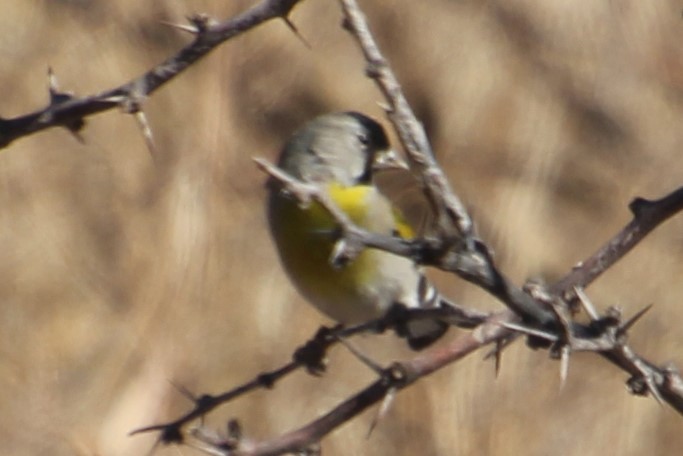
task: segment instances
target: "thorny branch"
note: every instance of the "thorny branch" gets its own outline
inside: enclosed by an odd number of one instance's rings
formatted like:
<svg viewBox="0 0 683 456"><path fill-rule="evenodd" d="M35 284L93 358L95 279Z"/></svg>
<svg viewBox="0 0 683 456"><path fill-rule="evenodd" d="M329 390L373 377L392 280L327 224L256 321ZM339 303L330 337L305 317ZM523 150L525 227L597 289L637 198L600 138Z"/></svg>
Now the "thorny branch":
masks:
<svg viewBox="0 0 683 456"><path fill-rule="evenodd" d="M683 189L679 189L659 200L648 201L638 197L630 206L635 218L600 251L572 271L567 277L550 289L556 293L564 295L569 291L586 286L632 249L647 234L674 214L683 209ZM601 351L602 355L638 379L637 383L644 379L648 388L641 388L640 392L649 391L656 397L661 392L663 399L683 414L683 390L680 377L673 368L658 368L652 363L638 356L625 342L625 330L613 342L602 347L594 346L589 349ZM363 16L354 0L341 0L346 15L347 25L357 38L370 65L379 57L379 61L385 62L373 40ZM369 74L380 87L392 106L400 106L404 97L395 89L397 85L388 65L382 65L383 71ZM515 302L519 294L510 290L508 283L500 274L504 287L510 291L508 295L509 300L502 299L504 294L493 293L502 300L523 319L531 318L537 322L544 322L539 318L536 306L521 306ZM574 324L573 331L590 335L595 325L607 323L611 318L592 322L593 327L584 327ZM405 114L413 129L421 126L407 110ZM471 277L472 281L481 285L488 283L489 275L480 277ZM432 156L429 148L422 151L422 156ZM449 187L442 187L441 191L450 193ZM445 195L442 201L449 202L449 196ZM417 168L425 175L425 167ZM397 131L400 135L403 128L397 126ZM491 261L489 265L491 269L496 269ZM490 256L484 255L483 259L490 260ZM428 176L423 176L424 181L428 182ZM427 137L423 133L418 137Z"/></svg>
<svg viewBox="0 0 683 456"><path fill-rule="evenodd" d="M630 203L629 208L633 215L633 220L622 229L614 238L586 260L576 265L572 272L552 286L551 290L569 301L575 299L573 289L578 288L585 288L633 248L646 236L659 225L683 209L683 186L660 199L652 201L641 198L636 198Z"/></svg>
<svg viewBox="0 0 683 456"><path fill-rule="evenodd" d="M437 262L435 266L454 272L487 290L496 296L523 320L539 323L552 333L568 330L585 340L593 338L597 334L608 339L607 345L593 344L581 348L599 351L605 357L640 381L644 379L647 386L638 391L642 393L649 391L657 398L658 394L679 412L683 414L683 391L681 378L673 368L662 369L638 356L625 342L625 333L620 323L620 315L609 315L586 326L573 323L571 328L563 328L555 313L549 312L546 300L536 298L514 286L496 269L488 249L479 241L476 257L484 262L482 267L464 271L447 261ZM562 287L585 286L624 255L657 226L683 208L683 190L679 189L658 201L649 201L639 198L630 205L635 219L595 256L583 263L590 273L581 274L582 267L575 268L567 278L559 282L551 291L568 291ZM375 69L378 64L382 71L369 71L368 76L375 80L387 99L391 107L402 107L407 104L393 73L380 52L370 32L366 21L355 0L340 0L345 14L345 25L356 38L370 67ZM427 191L431 193L429 181L431 173L443 174L435 163L431 166L423 164L433 162L432 151L428 146L424 149L413 150L407 147L409 155L419 157L412 162L418 164L417 170L421 175ZM415 136L427 142L424 131L410 109L401 109L401 117L390 117L404 143L402 131L419 129ZM445 194L435 201L443 205L441 213L456 209L448 205L453 199L449 186L441 186L437 191ZM449 248L446 257L457 258L463 251L467 257L473 253L466 243L464 247L457 244ZM552 303L558 296L548 293L547 300ZM463 220L467 218L459 213L456 219ZM609 335L608 327L615 334Z"/></svg>
<svg viewBox="0 0 683 456"><path fill-rule="evenodd" d="M420 173L425 193L436 215L436 224L441 238L449 242L464 242L471 247L474 233L473 223L463 203L451 189L450 185L443 172L436 162L427 136L422 126L415 116L403 93L399 83L377 45L370 31L363 14L354 1L340 0L344 15L344 26L359 43L367 63L366 75L375 81L389 104L385 109L396 130L409 159L412 168Z"/></svg>
<svg viewBox="0 0 683 456"><path fill-rule="evenodd" d="M263 0L259 4L239 15L223 22L214 21L205 16L199 15L188 18L191 24L177 27L195 36L193 42L141 76L118 87L89 96L79 98L67 93L53 91L53 83L50 84L50 102L46 108L32 113L8 119L0 118L0 149L17 139L51 127L60 126L65 127L74 132L79 131L84 125L86 117L120 106L128 113L139 113L145 98L224 42L252 28L272 19L283 19L287 25L291 27L288 17L293 8L301 0Z"/></svg>
<svg viewBox="0 0 683 456"><path fill-rule="evenodd" d="M607 316L594 318L590 325L583 325L573 322L566 322L558 327L536 329L509 323L515 320L515 316L527 320L526 316L517 312L499 314L494 316L509 329L545 339L551 342L566 341L561 334L566 333L573 336L569 347L575 351L597 351L634 376L643 376L643 365L649 369L648 375L655 378L658 389L667 388L665 376L672 374L637 356L625 343L626 330L632 326L633 319L622 324L622 318L616 309L610 309ZM340 227L344 248L338 250L340 255L352 258L364 248L376 248L411 258L418 262L461 274L462 269L451 269L452 262L442 263L432 250L436 247L428 241L418 240L406 240L369 232L354 225L342 211L334 205L319 187L299 181L262 160L256 160L260 167L302 202L317 201L335 218ZM673 208L683 209L683 193L680 189L657 201L648 203L648 216L645 220L646 226L650 231L670 217ZM644 228L638 228L637 217L609 242L607 246L622 245L624 232L628 230L641 232ZM664 398L683 414L683 408L679 403L683 396L678 388L669 391L671 400ZM458 316L472 320L477 317L476 311L465 308L458 308ZM467 275L486 274L490 266L482 265L477 268L468 268ZM627 253L630 249L622 248L617 251L610 250L613 262ZM528 299L534 299L535 293L518 289L517 294L524 295ZM569 283L576 269L557 283ZM550 306L551 296L537 297L542 302ZM500 336L510 337L509 333L502 332ZM490 279L485 276L481 280L485 282ZM570 293L577 295L575 287ZM463 255L460 251L453 255ZM607 269L612 264L604 264ZM636 244L628 244L631 248Z"/></svg>
<svg viewBox="0 0 683 456"><path fill-rule="evenodd" d="M380 402L392 391L404 389L423 377L465 357L484 345L509 336L509 332L500 323L508 316L501 314L492 316L470 333L466 333L452 343L432 349L407 361L394 363L383 371L377 380L339 404L327 413L305 425L287 433L268 440L252 441L245 439L233 441L226 447L223 441L209 441L203 439L204 443L210 445L214 451L218 449L220 455L274 455L302 451L314 445L330 432L361 413L371 406Z"/></svg>
<svg viewBox="0 0 683 456"><path fill-rule="evenodd" d="M561 354L563 378L566 374L568 356L571 351L595 351L632 375L628 385L635 394L651 394L683 413L683 382L674 367L661 368L637 355L626 343L626 332L643 312L624 324L618 311L609 308L605 316L599 316L590 303L582 302L593 319L588 326L569 321L565 309L571 309L568 300L586 296L580 291L625 254L657 226L683 208L683 188L655 202L638 199L630 205L635 218L599 252L573 269L568 275L548 290L519 289L498 271L486 245L474 237L471 219L452 190L435 161L423 129L412 113L392 72L376 45L362 14L354 0L341 0L346 19L345 25L357 39L368 63L368 76L375 80L389 102L388 113L409 155L414 170L423 182L426 193L440 219L441 230L437 238L408 241L370 233L356 226L316 187L296 180L264 161L257 160L258 165L291 194L305 204L315 201L329 211L340 225L342 248L336 250L343 260L350 260L364 248L377 248L412 258L419 263L432 265L458 274L492 293L507 305L510 310L486 317L468 309L459 309L461 319L477 325L474 330L445 345L420 354L407 361L395 363L382 372L379 379L325 414L300 428L269 440L254 441L242 436L223 439L200 432L193 434L215 454L278 454L309 449L328 433L374 404L381 402L390 394L492 342L502 345L518 334L527 334L551 344L551 352ZM221 396L208 407L199 399L194 410L175 422L145 429L162 431L162 440L168 442L182 440L182 426L223 402L257 387L270 386L275 382L264 384L260 377ZM306 364L296 358L276 372L284 375Z"/></svg>
<svg viewBox="0 0 683 456"><path fill-rule="evenodd" d="M337 250L341 261L351 259L364 248L379 248L455 273L487 290L507 305L510 310L491 315L458 306L438 315L428 312L412 314L407 318L449 318L457 325L474 329L451 342L384 369L377 380L324 415L297 429L269 440L253 441L242 436L235 423L229 438L217 438L201 432L194 435L214 454L278 454L310 448L328 433L372 405L383 401L391 392L405 388L420 378L461 359L484 345L495 343L500 347L520 333L551 344L551 353L559 353L565 361L571 351L595 351L630 374L628 384L634 394L651 394L683 414L683 381L674 367L659 367L636 354L626 343L627 331L646 309L624 323L616 309L609 309L603 317L595 311L582 290L628 252L656 227L683 209L683 187L654 202L637 198L630 206L634 218L627 226L594 255L579 264L564 278L545 290L519 289L497 269L487 246L475 237L472 220L436 162L424 130L412 112L392 71L379 49L355 0L340 0L345 17L345 26L359 43L367 63L367 75L376 82L388 102L387 113L395 128L437 217L437 238L408 241L370 233L357 227L318 189L293 179L265 162L259 160L258 165L303 202L313 200L327 209L341 226L343 248ZM223 42L270 19L281 18L292 28L288 15L299 0L264 0L255 7L232 19L219 23L202 16L190 18L191 25L177 27L195 34L195 40L176 54L138 78L119 87L80 99L58 91L51 76L49 105L43 110L11 119L0 119L0 148L19 138L55 126L63 126L76 133L83 127L85 117L119 106L129 113L138 113L145 98ZM302 367L315 374L324 372L326 351L342 338L362 332L390 329L396 322L388 317L351 328L338 328L322 331L296 352L293 361L220 395L196 397L194 410L172 422L135 431L161 431L160 440L166 443L183 441L183 425L208 413L217 406L256 389L273 387L277 381ZM570 321L567 316L577 300L590 312L591 324L583 325Z"/></svg>
<svg viewBox="0 0 683 456"><path fill-rule="evenodd" d="M451 321L458 326L464 328L474 328L486 322L490 317L482 312L453 305L448 308L434 309L405 309L405 312L396 313L390 312L384 317L348 327L322 328L312 339L295 351L292 361L274 370L260 374L253 379L228 391L218 395L203 395L193 399L195 405L192 410L172 422L149 426L135 430L130 434L135 434L152 431L161 431L160 440L167 443L184 441L181 428L186 424L205 415L217 407L254 390L264 388L269 389L274 387L277 382L300 368L304 368L313 375L321 375L325 372L327 351L339 342L358 334L372 332L378 333L395 328L398 324L405 323L401 319L406 318L411 320L441 318Z"/></svg>
<svg viewBox="0 0 683 456"><path fill-rule="evenodd" d="M503 342L525 328L519 324L519 318L511 310L490 316L470 333L464 334L450 343L430 350L407 361L395 363L377 380L341 403L324 415L297 429L271 439L262 441L252 441L247 439L235 440L227 447L198 434L205 444L223 448L218 454L261 455L280 454L304 449L312 445L337 427L361 413L369 407L380 402L393 390L400 390L412 384L420 378L459 360L489 343ZM634 394L651 394L666 402L683 414L683 382L674 367L660 368L636 354L625 342L625 331L632 325L631 321L621 324L620 315L609 309L607 316L596 319L587 327L571 327L572 330L582 329L584 337L572 338L571 343L558 348L567 347L568 351L596 351L631 374L628 385ZM366 246L372 246L405 255L402 244L396 244L388 238L383 242L377 242L374 233L365 239L365 232L359 228L355 233ZM560 336L552 332L534 331L532 335L545 338L554 344L560 340ZM311 192L308 197L318 200L318 190ZM288 188L296 187L296 181L288 180ZM660 223L666 218L659 217Z"/></svg>
<svg viewBox="0 0 683 456"><path fill-rule="evenodd" d="M473 223L464 205L452 190L445 175L436 161L424 129L413 113L394 74L380 50L370 30L364 15L354 0L340 0L344 14L344 24L359 44L367 63L367 75L376 83L388 102L387 113L406 151L413 171L417 173L436 216L438 239L432 252L436 255L427 263L458 274L484 288L505 303L514 311L542 325L552 324L555 318L549 311L510 283L497 269L486 245L475 238Z"/></svg>

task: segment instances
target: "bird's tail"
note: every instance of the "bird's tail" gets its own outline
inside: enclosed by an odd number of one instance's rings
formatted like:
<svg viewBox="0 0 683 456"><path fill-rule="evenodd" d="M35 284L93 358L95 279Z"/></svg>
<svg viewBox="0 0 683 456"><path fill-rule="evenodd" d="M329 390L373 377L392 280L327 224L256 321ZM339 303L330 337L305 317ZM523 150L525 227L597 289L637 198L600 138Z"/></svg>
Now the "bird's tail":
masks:
<svg viewBox="0 0 683 456"><path fill-rule="evenodd" d="M446 322L435 319L430 319L428 320L417 320L406 323L406 339L410 348L414 350L421 350L431 345L443 336L451 325Z"/></svg>

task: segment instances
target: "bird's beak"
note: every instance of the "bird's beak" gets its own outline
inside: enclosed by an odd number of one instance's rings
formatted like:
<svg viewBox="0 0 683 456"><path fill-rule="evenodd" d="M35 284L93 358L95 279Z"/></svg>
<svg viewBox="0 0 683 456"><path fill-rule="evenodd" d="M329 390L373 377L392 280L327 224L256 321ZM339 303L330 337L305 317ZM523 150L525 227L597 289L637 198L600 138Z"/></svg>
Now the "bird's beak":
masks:
<svg viewBox="0 0 683 456"><path fill-rule="evenodd" d="M405 170L410 170L407 162L400 157L394 149L387 149L386 150L378 151L375 156L372 167L373 171L396 170L396 169Z"/></svg>

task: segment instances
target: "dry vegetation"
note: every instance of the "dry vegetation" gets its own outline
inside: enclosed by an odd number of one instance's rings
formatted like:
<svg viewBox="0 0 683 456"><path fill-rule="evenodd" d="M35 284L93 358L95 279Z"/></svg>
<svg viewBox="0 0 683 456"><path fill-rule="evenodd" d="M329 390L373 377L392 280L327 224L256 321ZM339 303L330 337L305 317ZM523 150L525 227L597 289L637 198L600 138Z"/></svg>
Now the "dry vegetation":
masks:
<svg viewBox="0 0 683 456"><path fill-rule="evenodd" d="M341 28L337 2L305 0L292 17L312 48L308 50L282 23L271 23L229 42L152 97L145 105L158 145L154 161L133 119L113 111L90 119L81 145L67 131L54 129L17 141L0 156L0 454L102 455L145 454L155 437L126 435L131 429L176 416L190 405L171 383L199 392L219 392L281 363L325 321L298 298L279 266L264 226L262 176L251 162L251 156L275 157L279 143L302 121L325 111L355 109L380 117L379 95L364 74L357 47ZM483 237L494 246L501 268L520 283L532 275L554 280L595 249L631 218L625 206L634 195L656 198L683 184L680 156L683 145L683 23L677 1L599 2L387 0L363 3L373 27L454 186L472 210ZM476 355L402 392L392 411L369 439L364 438L373 414L368 412L323 442L324 454L493 454L676 454L683 444L679 418L673 410L625 393L623 373L590 355L574 356L566 387L560 394L557 363L518 344L507 351L498 380L491 365ZM64 88L85 95L124 83L177 50L188 38L159 22L180 22L185 15L202 11L223 19L244 10L251 2L182 0L14 0L0 15L0 115L8 117L43 107L47 98L45 70L51 64ZM588 291L599 306L621 305L629 315L650 302L656 307L633 332L633 345L653 360L683 363L683 309L683 218L678 216L659 229ZM227 417L238 416L250 436L267 436L286 431L324 411L374 377L341 349L332 353L330 372L322 380L297 374L270 392L257 393L227 406L209 420L219 428ZM497 310L501 305L464 282L436 274L444 293L468 305ZM386 361L406 353L395 339L366 337L360 343L377 357Z"/></svg>

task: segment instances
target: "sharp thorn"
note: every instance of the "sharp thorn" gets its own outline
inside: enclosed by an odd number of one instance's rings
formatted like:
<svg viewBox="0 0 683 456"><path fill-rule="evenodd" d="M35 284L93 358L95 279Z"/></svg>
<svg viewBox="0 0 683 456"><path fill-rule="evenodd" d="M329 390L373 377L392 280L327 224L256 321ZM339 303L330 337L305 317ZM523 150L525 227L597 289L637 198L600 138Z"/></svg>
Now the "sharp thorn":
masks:
<svg viewBox="0 0 683 456"><path fill-rule="evenodd" d="M170 384L179 392L185 397L190 400L190 401L195 402L197 401L197 397L188 389L182 385L179 384L173 381L169 381Z"/></svg>
<svg viewBox="0 0 683 456"><path fill-rule="evenodd" d="M153 135L152 131L146 116L141 109L134 113L135 118L142 131L147 147L153 159L157 156L156 151Z"/></svg>
<svg viewBox="0 0 683 456"><path fill-rule="evenodd" d="M369 438L374 430L377 426L380 421L386 416L393 402L396 395L396 388L390 388L384 398L369 428L367 433L366 438Z"/></svg>
<svg viewBox="0 0 683 456"><path fill-rule="evenodd" d="M569 345L565 345L561 348L560 367L560 392L564 389L568 375L569 363L569 359L571 350Z"/></svg>
<svg viewBox="0 0 683 456"><path fill-rule="evenodd" d="M587 295L582 288L574 286L574 291L582 306L589 317L594 321L599 320L600 316L590 300Z"/></svg>
<svg viewBox="0 0 683 456"><path fill-rule="evenodd" d="M370 358L364 354L354 346L350 342L343 338L338 338L339 342L344 346L358 359L364 364L372 370L379 375L383 375L384 369L380 365Z"/></svg>
<svg viewBox="0 0 683 456"><path fill-rule="evenodd" d="M532 336L536 336L543 339L553 342L558 341L558 336L550 333L516 324L507 322L500 322L499 324L505 328L513 331Z"/></svg>
<svg viewBox="0 0 683 456"><path fill-rule="evenodd" d="M662 397L656 384L655 384L651 375L645 374L644 377L649 390L652 395L659 404L660 406L664 406L664 401Z"/></svg>
<svg viewBox="0 0 683 456"><path fill-rule="evenodd" d="M85 144L85 141L82 135L77 131L73 129L69 128L68 129L74 138L81 144Z"/></svg>
<svg viewBox="0 0 683 456"><path fill-rule="evenodd" d="M495 361L494 365L495 371L495 377L498 378L500 372L502 361L502 351L504 347L503 343L500 339L496 342L495 357Z"/></svg>
<svg viewBox="0 0 683 456"><path fill-rule="evenodd" d="M53 96L58 93L58 84L57 79L51 66L48 66L48 72L47 70L48 80L48 88L51 95L52 96Z"/></svg>
<svg viewBox="0 0 683 456"><path fill-rule="evenodd" d="M165 21L158 21L163 25L165 25L187 33L189 33L193 35L198 35L199 31L196 26L184 24L178 24Z"/></svg>
<svg viewBox="0 0 683 456"><path fill-rule="evenodd" d="M649 304L634 315L627 321L621 325L619 329L619 333L624 334L653 307L653 304Z"/></svg>
<svg viewBox="0 0 683 456"><path fill-rule="evenodd" d="M302 43L307 49L311 50L313 48L312 47L308 41L301 34L296 26L291 20L288 16L283 16L282 19L288 27Z"/></svg>

